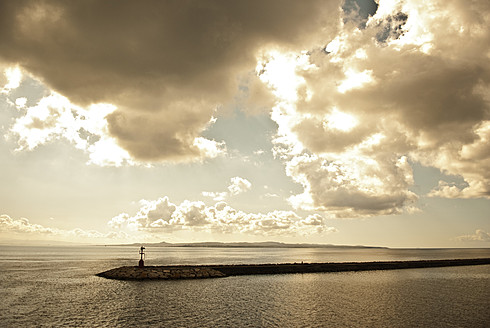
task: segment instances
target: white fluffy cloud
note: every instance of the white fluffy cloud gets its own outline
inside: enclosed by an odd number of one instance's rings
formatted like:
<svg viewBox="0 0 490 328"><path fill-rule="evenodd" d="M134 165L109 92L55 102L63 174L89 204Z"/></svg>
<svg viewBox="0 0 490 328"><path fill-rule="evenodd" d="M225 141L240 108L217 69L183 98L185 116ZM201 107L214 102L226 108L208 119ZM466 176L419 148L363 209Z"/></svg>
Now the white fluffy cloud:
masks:
<svg viewBox="0 0 490 328"><path fill-rule="evenodd" d="M47 237L54 240L59 239L80 241L81 240L94 240L109 239L126 240L129 236L123 231L103 233L93 230L85 230L78 228L70 230L65 230L54 228L45 227L41 225L30 223L28 219L24 218L14 219L7 215L0 215L0 233L8 233L11 238L12 234L17 235L21 235L25 238L37 237L38 238Z"/></svg>
<svg viewBox="0 0 490 328"><path fill-rule="evenodd" d="M252 184L246 179L236 176L238 177L235 177L231 178L231 183L228 187L229 193L232 195L237 195L241 193L245 192L251 189Z"/></svg>
<svg viewBox="0 0 490 328"><path fill-rule="evenodd" d="M25 233L29 233L52 234L56 234L57 232L55 229L47 228L41 225L35 224L31 224L28 219L24 218L14 219L6 215L0 215L0 231L4 232Z"/></svg>
<svg viewBox="0 0 490 328"><path fill-rule="evenodd" d="M203 197L209 197L213 198L213 200L217 201L221 201L225 200L228 196L235 196L251 189L252 185L251 182L246 179L237 176L230 179L230 184L227 188L229 192L223 191L225 192L202 192Z"/></svg>
<svg viewBox="0 0 490 328"><path fill-rule="evenodd" d="M326 226L325 218L317 214L307 216L303 218L291 211L274 211L266 214L258 213L247 213L233 208L223 202L219 202L209 207L200 201L185 201L178 205L171 203L167 196L153 201L141 200L141 209L133 216L123 213L111 219L108 223L111 228L120 230L149 232L158 234L160 232L166 233L177 230L203 231L217 233L240 233L256 235L306 235L314 233L323 233L336 232L335 228Z"/></svg>
<svg viewBox="0 0 490 328"><path fill-rule="evenodd" d="M490 242L490 233L485 232L484 230L479 229L477 230L476 230L475 234L469 235L465 235L457 237L457 240L462 241L469 241L486 242Z"/></svg>
<svg viewBox="0 0 490 328"><path fill-rule="evenodd" d="M22 80L22 73L19 67L7 67L4 69L2 69L2 75L0 75L0 86L3 86L0 90L0 94L6 94L10 93L13 89L15 89L19 87ZM2 65L0 65L0 68L2 68Z"/></svg>
<svg viewBox="0 0 490 328"><path fill-rule="evenodd" d="M228 192L209 192L205 191L200 194L205 197L209 197L216 201L221 201L225 200L228 196Z"/></svg>
<svg viewBox="0 0 490 328"><path fill-rule="evenodd" d="M288 52L271 52L259 58L257 72L276 97L276 105L272 111L272 118L279 126L274 149L276 155L285 161L287 174L304 187L304 193L291 197L290 202L298 208L326 211L338 217L361 217L412 212L417 196L409 189L413 184L412 161L436 168L449 175L461 176L465 182L462 186L442 183L428 195L447 197L490 197L490 146L489 139L490 101L490 33L490 4L486 1L421 1L415 0L381 1L375 15L362 24L350 15L348 20L339 19L339 34L325 41L325 48L300 53Z"/></svg>
<svg viewBox="0 0 490 328"><path fill-rule="evenodd" d="M45 96L34 106L25 108L25 101L17 104L18 109L23 115L15 119L8 136L17 138L19 146L16 151L27 150L32 150L41 145L61 139L69 141L77 148L83 150L89 154L89 162L101 166L120 166L124 164L135 164L128 152L118 146L117 141L109 135L106 117L115 110L114 106L107 104L92 105L87 109L74 105L65 97L55 93Z"/></svg>

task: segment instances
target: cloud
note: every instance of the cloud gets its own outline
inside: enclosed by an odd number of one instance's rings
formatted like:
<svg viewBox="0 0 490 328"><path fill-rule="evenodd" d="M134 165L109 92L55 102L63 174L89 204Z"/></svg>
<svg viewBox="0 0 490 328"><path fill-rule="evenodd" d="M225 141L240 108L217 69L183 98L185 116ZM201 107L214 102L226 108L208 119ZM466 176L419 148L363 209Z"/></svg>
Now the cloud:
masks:
<svg viewBox="0 0 490 328"><path fill-rule="evenodd" d="M214 153L209 141L205 142L201 135L221 105L230 102L237 91L239 76L248 76L255 66L255 54L265 47L300 49L307 47L319 40L314 36L323 35L335 28L335 21L328 18L337 15L340 1L309 1L307 5L294 0L250 1L145 1L144 5L133 1L105 1L71 2L52 0L39 2L26 0L2 4L0 16L0 60L9 65L17 65L41 81L49 88L81 107L102 103L114 105L116 110L107 115L108 132L118 145L128 153L133 161L188 161L202 158ZM255 81L249 81L255 94L259 94Z"/></svg>
<svg viewBox="0 0 490 328"><path fill-rule="evenodd" d="M490 198L490 173L487 171L490 166L490 119L477 124L473 128L473 139L467 142L457 141L453 143L447 143L436 150L425 151L421 154L417 154L420 161L424 163L430 162L436 167L441 168L442 171L449 174L462 176L464 179L464 183L460 185L451 185L444 181L440 181L437 187L429 193L429 196L435 197L456 198L479 198L481 197Z"/></svg>
<svg viewBox="0 0 490 328"><path fill-rule="evenodd" d="M0 75L0 85L4 85L3 86L0 90L0 94L8 94L13 90L19 87L22 80L22 73L19 67L13 67L6 67L3 71L3 76ZM1 69L3 65L0 64Z"/></svg>
<svg viewBox="0 0 490 328"><path fill-rule="evenodd" d="M217 201L221 201L225 200L228 196L228 192L207 192L205 191L200 194L205 197L210 197L214 200Z"/></svg>
<svg viewBox="0 0 490 328"><path fill-rule="evenodd" d="M21 235L25 238L29 238L32 236L41 236L52 239L64 239L69 240L91 239L114 239L125 240L130 237L125 232L121 231L116 232L112 231L108 233L103 233L93 230L85 230L78 228L67 230L45 227L41 225L30 223L28 219L24 218L14 219L7 215L0 215L0 233L7 233L10 238L12 234L17 235Z"/></svg>
<svg viewBox="0 0 490 328"><path fill-rule="evenodd" d="M55 92L52 92L42 98L33 107L26 107L27 97L17 98L14 104L22 115L14 119L7 137L15 137L19 146L16 151L33 150L39 146L57 140L64 139L72 143L76 148L84 150L89 156L88 163L103 166L115 166L145 164L145 161L137 161L121 146L119 141L110 134L108 116L118 109L113 105L100 103L91 105L85 108L75 105L67 98ZM205 158L214 158L227 152L224 142L218 142L200 137L196 137L192 142L196 152L194 160L201 160ZM215 121L212 119L209 124Z"/></svg>
<svg viewBox="0 0 490 328"><path fill-rule="evenodd" d="M252 185L247 179L243 178L237 176L230 179L231 183L227 188L229 192L202 192L203 196L212 198L216 201L221 201L225 200L228 196L235 196L251 189Z"/></svg>
<svg viewBox="0 0 490 328"><path fill-rule="evenodd" d="M372 158L359 153L353 154L346 154L337 160L333 160L326 156L309 155L297 156L292 162L287 164L287 174L303 185L305 190L302 194L292 196L289 200L295 208L302 208L310 210L322 210L341 218L366 217L380 215L400 214L403 210L412 211L410 207L418 197L407 189L412 179L412 172L404 156L397 161L396 157L387 158L377 157L375 162Z"/></svg>
<svg viewBox="0 0 490 328"><path fill-rule="evenodd" d="M69 141L77 148L85 151L89 156L89 163L104 166L120 166L124 164L136 165L127 151L118 146L117 141L109 135L107 122L105 117L116 109L113 105L105 104L92 105L85 109L71 103L67 98L56 93L52 93L40 99L35 106L25 107L25 100L15 102L22 115L15 119L7 137L16 137L19 145L16 151L32 150L41 145L62 139Z"/></svg>
<svg viewBox="0 0 490 328"><path fill-rule="evenodd" d="M443 181L428 196L459 198L490 197L490 134L490 33L487 27L490 23L490 6L488 1L428 1L407 0L403 1L379 1L377 12L362 25L349 14L349 19L338 18L339 34L325 41L325 47L301 52L269 52L260 57L257 72L276 98L276 105L272 110L271 118L278 124L278 132L274 140L274 154L285 161L287 175L303 186L304 192L289 199L296 208L329 212L338 217L365 217L415 211L417 196L409 190L413 183L412 162L439 169L444 174L461 176L466 183L459 185L448 185Z"/></svg>
<svg viewBox="0 0 490 328"><path fill-rule="evenodd" d="M466 235L460 236L456 238L457 240L465 242L468 241L486 242L490 242L490 233L488 233L480 229L479 229L477 230L476 230L475 234L471 235Z"/></svg>
<svg viewBox="0 0 490 328"><path fill-rule="evenodd" d="M3 214L4 215L0 215L0 231L4 232L25 233L29 233L52 234L57 234L59 230L48 228L46 228L41 225L35 224L31 224L28 219L24 218L14 219L8 216Z"/></svg>
<svg viewBox="0 0 490 328"><path fill-rule="evenodd" d="M296 208L325 212L337 217L366 217L416 211L417 195L410 191L413 181L412 162L439 169L443 174L461 176L465 182L455 186L442 181L427 195L435 197L463 198L490 197L490 107L490 31L490 3L484 0L474 1L410 0L380 1L370 17L351 2L319 1L264 1L230 2L224 1L146 2L144 7L132 1L74 2L25 0L3 4L0 13L0 59L7 65L17 65L80 108L111 105L113 110L99 117L100 129L89 141L85 132L68 128L59 120L69 112L54 110L42 119L27 107L25 116L17 119L14 130L23 150L63 137L90 154L92 162L104 165L121 165L140 162L197 160L218 156L226 151L225 143L203 138L202 134L244 85L264 99L263 91L250 74L252 67L275 99L270 117L279 125L274 141L274 155L284 161L287 175L303 187L303 191L289 199ZM223 192L206 192L205 196L218 200L227 197ZM16 78L8 78L16 86Z"/></svg>
<svg viewBox="0 0 490 328"><path fill-rule="evenodd" d="M156 234L181 230L200 231L218 233L241 233L255 235L308 235L314 233L324 233L337 232L335 228L326 226L325 219L318 214L310 215L304 218L291 211L274 211L266 214L260 213L248 213L232 208L224 202L219 202L209 207L200 201L190 201L186 200L179 205L171 203L167 196L153 201L141 200L141 209L133 216L123 213L111 219L107 224L112 228L124 231L145 232Z"/></svg>
<svg viewBox="0 0 490 328"><path fill-rule="evenodd" d="M252 185L248 180L237 176L238 177L235 177L231 178L231 183L228 187L228 188L230 195L237 195L246 191L250 190Z"/></svg>
<svg viewBox="0 0 490 328"><path fill-rule="evenodd" d="M25 97L20 97L15 100L15 104L17 108L24 108L26 105L28 99Z"/></svg>

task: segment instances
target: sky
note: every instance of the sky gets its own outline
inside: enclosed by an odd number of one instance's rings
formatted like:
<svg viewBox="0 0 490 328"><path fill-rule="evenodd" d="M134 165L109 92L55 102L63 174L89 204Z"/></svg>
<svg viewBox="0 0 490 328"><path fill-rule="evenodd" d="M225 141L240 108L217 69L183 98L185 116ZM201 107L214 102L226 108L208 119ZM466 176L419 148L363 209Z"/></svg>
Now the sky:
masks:
<svg viewBox="0 0 490 328"><path fill-rule="evenodd" d="M21 0L0 2L0 244L50 241L99 244L145 242L262 241L403 247L490 247L490 15L490 2L483 0L384 0L306 1L280 0L92 1Z"/></svg>

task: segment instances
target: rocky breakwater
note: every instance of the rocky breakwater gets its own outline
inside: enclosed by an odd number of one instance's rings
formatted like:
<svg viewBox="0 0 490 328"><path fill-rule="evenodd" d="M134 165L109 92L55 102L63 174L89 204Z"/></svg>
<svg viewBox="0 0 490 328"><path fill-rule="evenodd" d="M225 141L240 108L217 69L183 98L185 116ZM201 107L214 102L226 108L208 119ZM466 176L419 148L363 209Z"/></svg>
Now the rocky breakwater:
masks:
<svg viewBox="0 0 490 328"><path fill-rule="evenodd" d="M225 274L210 267L187 267L183 266L177 267L153 266L140 267L134 266L125 266L98 273L97 276L111 279L126 280L155 280L159 279L166 280L195 279L212 278L225 277Z"/></svg>
<svg viewBox="0 0 490 328"><path fill-rule="evenodd" d="M424 268L477 265L490 265L490 258L478 258L476 259L425 260L405 261L350 262L304 263L262 264L211 265L185 266L150 266L141 268L139 267L123 267L117 268L97 274L98 276L112 279L129 280L164 279L164 280L177 279L193 279L222 277L244 275L300 273L337 272L379 270L390 270Z"/></svg>

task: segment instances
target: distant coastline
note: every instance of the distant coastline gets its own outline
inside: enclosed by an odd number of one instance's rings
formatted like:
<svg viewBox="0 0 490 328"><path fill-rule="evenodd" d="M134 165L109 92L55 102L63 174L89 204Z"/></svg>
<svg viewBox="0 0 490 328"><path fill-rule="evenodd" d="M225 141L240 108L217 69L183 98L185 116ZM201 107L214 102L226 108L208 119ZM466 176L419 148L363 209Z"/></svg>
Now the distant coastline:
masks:
<svg viewBox="0 0 490 328"><path fill-rule="evenodd" d="M340 245L324 244L302 243L286 243L269 241L267 242L207 242L185 243L170 243L166 242L152 243L143 243L121 244L107 244L102 246L134 246L138 247L142 245L146 247L204 247L227 248L325 248L348 249L389 249L388 247L355 245Z"/></svg>

